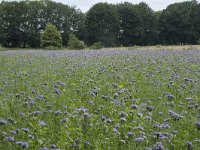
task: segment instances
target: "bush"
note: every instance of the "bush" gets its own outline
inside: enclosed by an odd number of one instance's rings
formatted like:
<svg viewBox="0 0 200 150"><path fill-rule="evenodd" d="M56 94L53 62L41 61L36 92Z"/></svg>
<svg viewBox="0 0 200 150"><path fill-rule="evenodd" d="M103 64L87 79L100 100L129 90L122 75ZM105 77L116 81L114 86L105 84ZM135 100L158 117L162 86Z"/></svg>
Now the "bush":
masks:
<svg viewBox="0 0 200 150"><path fill-rule="evenodd" d="M53 46L52 46L48 46L43 49L48 50L59 50L61 48Z"/></svg>
<svg viewBox="0 0 200 150"><path fill-rule="evenodd" d="M101 42L96 42L98 43L94 43L94 44L90 46L90 49L98 49L98 50L102 48L102 46Z"/></svg>
<svg viewBox="0 0 200 150"><path fill-rule="evenodd" d="M200 46L200 39L198 39L197 44L199 44Z"/></svg>
<svg viewBox="0 0 200 150"><path fill-rule="evenodd" d="M52 25L53 24L48 23L46 27L46 28L42 34L41 32L41 47L46 48L44 47L48 47L61 48L62 46L62 38L60 33L57 29L56 26Z"/></svg>
<svg viewBox="0 0 200 150"><path fill-rule="evenodd" d="M6 48L2 47L1 43L0 45L0 51L6 50Z"/></svg>
<svg viewBox="0 0 200 150"><path fill-rule="evenodd" d="M70 34L69 37L68 45L67 43L69 49L75 49L80 50L81 49L85 49L85 47L86 47L84 42L79 40L74 34Z"/></svg>

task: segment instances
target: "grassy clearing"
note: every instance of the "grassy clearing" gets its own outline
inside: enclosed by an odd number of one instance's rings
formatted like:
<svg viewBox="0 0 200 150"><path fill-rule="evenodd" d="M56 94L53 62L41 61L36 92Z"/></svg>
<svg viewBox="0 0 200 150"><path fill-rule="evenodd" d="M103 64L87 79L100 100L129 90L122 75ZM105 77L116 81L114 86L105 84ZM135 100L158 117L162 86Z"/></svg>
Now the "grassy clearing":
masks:
<svg viewBox="0 0 200 150"><path fill-rule="evenodd" d="M58 54L63 57L55 57L55 52L48 52L48 55L43 56L39 56L31 54L17 54L12 56L5 53L0 53L0 149L43 149L47 148L52 149L142 149L148 148L157 149L169 148L167 149L199 149L200 145L200 92L199 88L200 84L200 51L143 51L142 53L138 51L101 51L89 51L85 52L81 51L79 52L69 52ZM73 57L71 53L76 53Z"/></svg>
<svg viewBox="0 0 200 150"><path fill-rule="evenodd" d="M161 45L155 45L153 46L140 46L126 47L110 48L109 49L113 50L117 49L122 50L200 50L200 45L171 45L167 46Z"/></svg>
<svg viewBox="0 0 200 150"><path fill-rule="evenodd" d="M121 47L105 48L101 48L104 50L117 50L115 49L120 50L200 50L200 45L171 45L167 46L159 45L155 45L153 46L141 46L125 47ZM6 51L13 50L17 51L26 50L30 50L30 48L22 48L24 49L18 48L8 48L0 47L0 51ZM48 47L50 48L44 49L47 50L57 50L59 49ZM61 48L58 50L70 50L65 47ZM86 50L91 50L91 48L86 48ZM37 50L42 50L40 49L34 49Z"/></svg>

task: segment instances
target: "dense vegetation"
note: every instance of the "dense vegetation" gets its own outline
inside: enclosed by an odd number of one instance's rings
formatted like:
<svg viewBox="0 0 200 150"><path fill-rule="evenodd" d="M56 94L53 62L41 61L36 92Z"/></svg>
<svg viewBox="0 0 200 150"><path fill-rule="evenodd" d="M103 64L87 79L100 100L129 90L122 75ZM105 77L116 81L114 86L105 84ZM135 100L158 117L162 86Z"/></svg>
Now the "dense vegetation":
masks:
<svg viewBox="0 0 200 150"><path fill-rule="evenodd" d="M46 29L45 28L44 32L41 33L41 47L45 47L43 48L51 46L57 48L58 46L58 48L62 47L62 38L60 33L56 28L55 26L49 23L48 22Z"/></svg>
<svg viewBox="0 0 200 150"><path fill-rule="evenodd" d="M41 46L40 33L43 32L48 22L55 25L60 32L62 37L62 45L66 47L71 33L75 34L78 39L85 42L89 47L95 43L100 43L104 46L108 47L113 46L149 45L164 44L200 44L200 4L195 0L172 4L162 11L153 11L146 3L142 2L138 4L133 4L128 2L120 3L115 5L106 3L98 3L91 8L87 13L83 13L79 10L64 4L47 0L33 1L25 0L27 1L15 2L6 2L4 1L0 3L0 42L3 47L31 47L36 48Z"/></svg>
<svg viewBox="0 0 200 150"><path fill-rule="evenodd" d="M99 51L41 51L12 51L0 52L0 150L26 149L35 150L47 150L58 149L63 150L72 149L99 149L130 150L134 149L143 150L199 150L200 146L200 69L200 51L196 50L175 51L171 50L139 51L135 50L125 51L109 51L105 50Z"/></svg>

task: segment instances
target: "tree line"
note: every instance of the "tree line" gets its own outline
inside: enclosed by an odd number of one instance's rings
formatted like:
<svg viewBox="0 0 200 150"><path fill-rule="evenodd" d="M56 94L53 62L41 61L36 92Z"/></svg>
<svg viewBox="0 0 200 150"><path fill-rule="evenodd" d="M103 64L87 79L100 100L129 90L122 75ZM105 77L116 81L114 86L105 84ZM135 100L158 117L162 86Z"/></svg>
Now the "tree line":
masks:
<svg viewBox="0 0 200 150"><path fill-rule="evenodd" d="M10 2L2 1L0 4L0 44L5 47L26 47L37 48L41 46L40 36L49 22L57 28L61 35L62 39L62 45L67 46L69 40L69 36L73 33L79 39L85 42L89 46L90 46L96 43L101 43L103 47L122 46L145 45L156 45L160 44L164 45L175 44L200 44L200 4L195 0L172 4L162 11L153 11L146 3L142 2L138 4L134 4L127 2L115 4L102 3L98 3L91 7L88 12L84 13L74 7L48 0L35 1L25 0L27 1L15 2L16 1Z"/></svg>

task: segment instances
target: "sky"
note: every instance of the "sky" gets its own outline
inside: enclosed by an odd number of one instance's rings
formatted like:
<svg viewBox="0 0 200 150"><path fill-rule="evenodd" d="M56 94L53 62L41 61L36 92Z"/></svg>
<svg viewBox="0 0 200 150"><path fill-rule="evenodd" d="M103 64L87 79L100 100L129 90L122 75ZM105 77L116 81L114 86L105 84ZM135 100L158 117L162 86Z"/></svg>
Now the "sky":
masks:
<svg viewBox="0 0 200 150"><path fill-rule="evenodd" d="M130 2L134 4L137 4L142 1L147 3L152 9L156 11L165 9L168 5L176 2L181 2L185 0L55 0L53 1L60 2L66 4L70 6L76 6L76 8L81 9L83 13L84 12L88 11L89 9L90 8L95 4L99 2L106 2L116 4L116 3L120 3L126 1ZM5 0L8 1L14 1L12 0ZM197 1L200 2L200 0ZM1 1L3 0L0 0Z"/></svg>

